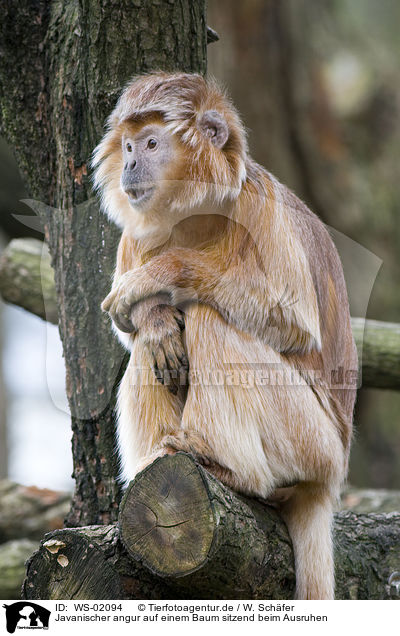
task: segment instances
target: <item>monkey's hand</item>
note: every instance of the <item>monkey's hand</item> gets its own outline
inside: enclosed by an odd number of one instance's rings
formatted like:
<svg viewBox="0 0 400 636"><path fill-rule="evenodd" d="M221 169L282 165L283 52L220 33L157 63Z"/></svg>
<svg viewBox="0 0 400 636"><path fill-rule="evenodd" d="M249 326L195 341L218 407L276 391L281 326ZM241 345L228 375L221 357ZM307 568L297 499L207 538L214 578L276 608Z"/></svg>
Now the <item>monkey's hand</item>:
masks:
<svg viewBox="0 0 400 636"><path fill-rule="evenodd" d="M188 361L182 338L182 332L184 328L184 317L181 311L167 303L166 295L161 294L136 302L131 306L125 299L121 303L122 311L127 312L120 315L117 310L118 302L118 294L114 288L102 305L103 310L109 307L109 312L117 327L123 332L136 332L136 337L147 351L156 377L159 382L166 385L171 392L176 394L181 384L186 384L186 377L188 369ZM114 299L113 305L109 306L110 296Z"/></svg>
<svg viewBox="0 0 400 636"><path fill-rule="evenodd" d="M109 313L116 326L123 332L130 333L138 329L132 313L136 304L147 299L158 297L158 304L177 305L186 300L193 299L196 295L192 289L182 281L182 272L183 266L179 258L167 255L161 256L157 256L141 267L125 272L115 283L113 288L102 304L102 309Z"/></svg>
<svg viewBox="0 0 400 636"><path fill-rule="evenodd" d="M160 299L152 298L135 304L131 313L131 321L138 326L137 338L148 352L155 375L158 381L166 386L171 393L177 394L180 386L187 384L188 361L182 337L182 332L184 328L184 318L182 312L170 305L158 304Z"/></svg>

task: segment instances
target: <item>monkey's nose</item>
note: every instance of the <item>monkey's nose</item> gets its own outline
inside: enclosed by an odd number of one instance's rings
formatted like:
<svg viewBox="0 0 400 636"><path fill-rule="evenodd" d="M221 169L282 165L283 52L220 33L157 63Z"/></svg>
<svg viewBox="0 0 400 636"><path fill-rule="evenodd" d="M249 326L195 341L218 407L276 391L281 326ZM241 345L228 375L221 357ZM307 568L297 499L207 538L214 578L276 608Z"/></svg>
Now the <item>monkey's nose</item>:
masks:
<svg viewBox="0 0 400 636"><path fill-rule="evenodd" d="M136 164L136 160L134 160L129 164L128 165L128 169L133 170L135 168Z"/></svg>

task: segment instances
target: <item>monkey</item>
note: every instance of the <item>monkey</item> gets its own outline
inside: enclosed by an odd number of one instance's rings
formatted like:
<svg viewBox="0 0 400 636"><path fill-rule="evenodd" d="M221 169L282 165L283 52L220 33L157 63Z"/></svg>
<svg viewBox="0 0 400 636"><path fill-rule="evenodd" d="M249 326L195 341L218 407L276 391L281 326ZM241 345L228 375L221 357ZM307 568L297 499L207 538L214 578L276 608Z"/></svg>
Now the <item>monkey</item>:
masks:
<svg viewBox="0 0 400 636"><path fill-rule="evenodd" d="M225 485L241 493L276 502L294 545L297 599L334 599L334 571L332 533L333 511L348 469L357 373L357 355L351 329L347 292L339 256L324 224L296 195L250 157L244 125L236 109L215 81L197 74L156 72L136 77L126 86L109 118L107 130L93 154L94 182L104 211L122 230L112 287L101 308L111 316L113 328L131 356L118 392L118 441L124 479L128 482L157 457L179 451L189 452ZM332 379L339 368L350 372L348 383L337 385Z"/></svg>

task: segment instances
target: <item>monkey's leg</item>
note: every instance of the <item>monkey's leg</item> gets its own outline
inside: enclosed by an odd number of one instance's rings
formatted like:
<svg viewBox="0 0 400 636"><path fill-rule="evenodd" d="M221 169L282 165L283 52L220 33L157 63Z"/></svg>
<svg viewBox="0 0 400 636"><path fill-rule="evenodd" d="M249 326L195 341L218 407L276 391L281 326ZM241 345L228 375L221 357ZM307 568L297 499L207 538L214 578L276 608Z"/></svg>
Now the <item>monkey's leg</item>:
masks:
<svg viewBox="0 0 400 636"><path fill-rule="evenodd" d="M305 600L316 599L334 599L334 568L332 534L331 530L335 497L326 486L313 483L299 483L292 497L281 505L281 513L286 523L292 542L294 551L296 574L296 598Z"/></svg>
<svg viewBox="0 0 400 636"><path fill-rule="evenodd" d="M150 353L137 339L132 342L132 351L130 360L118 392L118 417L117 436L121 462L122 476L127 483L141 470L157 456L155 452L159 449L161 440L167 435L172 434L179 429L184 400L184 391L173 394L155 378L153 364ZM161 454L174 451L166 449Z"/></svg>
<svg viewBox="0 0 400 636"><path fill-rule="evenodd" d="M180 444L180 449L192 452L207 469L230 488L249 494L268 495L276 484L265 457L260 428L264 420L264 412L258 413L259 400L254 398L254 392L249 392L242 386L237 386L235 382L236 371L243 368L253 337L247 337L225 322L214 309L200 304L185 308L186 347L190 364L188 393L182 416L181 428L187 443L192 447L186 449ZM264 344L259 345L264 352ZM176 448L181 441L177 439Z"/></svg>
<svg viewBox="0 0 400 636"><path fill-rule="evenodd" d="M267 498L280 486L299 482L291 498L281 504L296 553L297 598L330 599L334 594L334 572L331 533L332 508L334 500L345 471L344 449L327 400L303 382L281 356L270 348L227 325L211 310L200 306L186 315L186 344L192 371L199 370L199 381L190 386L182 417L182 428L187 431L195 430L203 435L210 447L209 458L221 467L230 469L230 473L217 475L226 485L242 492ZM253 372L260 363L264 363L265 380L259 382ZM210 381L206 371L218 371ZM278 376L268 372L269 368L277 370ZM246 380L255 382L245 388Z"/></svg>

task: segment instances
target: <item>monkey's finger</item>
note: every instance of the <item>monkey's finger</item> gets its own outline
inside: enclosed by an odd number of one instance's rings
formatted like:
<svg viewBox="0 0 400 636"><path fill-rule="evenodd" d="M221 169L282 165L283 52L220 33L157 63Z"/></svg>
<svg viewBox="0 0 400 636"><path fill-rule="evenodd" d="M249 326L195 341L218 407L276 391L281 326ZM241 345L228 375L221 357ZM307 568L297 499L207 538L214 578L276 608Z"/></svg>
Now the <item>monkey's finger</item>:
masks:
<svg viewBox="0 0 400 636"><path fill-rule="evenodd" d="M130 321L128 317L119 315L120 314L116 314L112 316L113 321L119 330L125 333L131 333L134 331L134 327L132 323Z"/></svg>
<svg viewBox="0 0 400 636"><path fill-rule="evenodd" d="M178 310L176 310L175 315L175 320L181 331L182 331L185 329L185 325L184 314Z"/></svg>
<svg viewBox="0 0 400 636"><path fill-rule="evenodd" d="M186 354L185 352L180 356L179 360L181 368L185 371L188 371L189 369L189 362Z"/></svg>
<svg viewBox="0 0 400 636"><path fill-rule="evenodd" d="M164 351L161 345L152 348L151 351L154 367L158 371L163 374L167 368L167 364Z"/></svg>
<svg viewBox="0 0 400 636"><path fill-rule="evenodd" d="M179 337L175 337L171 339L170 345L173 352L172 357L174 360L173 364L175 369L187 371L189 367L189 364L185 348L184 348L182 340L180 336Z"/></svg>
<svg viewBox="0 0 400 636"><path fill-rule="evenodd" d="M171 346L171 342L168 340L162 342L156 356L158 369L160 369L160 361L162 365L162 371L164 379L164 384L170 392L176 395L181 384L179 369L180 366L179 361L174 352Z"/></svg>
<svg viewBox="0 0 400 636"><path fill-rule="evenodd" d="M133 323L131 319L132 305L126 301L124 297L120 297L116 299L109 312L111 315L118 328L124 332L131 333L134 329Z"/></svg>
<svg viewBox="0 0 400 636"><path fill-rule="evenodd" d="M176 338L174 336L163 341L163 345L167 366L170 371L177 371L181 365L180 360L183 353L183 348L180 342L176 342Z"/></svg>
<svg viewBox="0 0 400 636"><path fill-rule="evenodd" d="M166 380L169 381L174 382L176 377L179 366L179 362L175 355L167 351L165 347L161 347L161 351L156 354L157 368L163 371L165 375Z"/></svg>
<svg viewBox="0 0 400 636"><path fill-rule="evenodd" d="M152 362L151 367L154 373L157 380L162 384L164 384L164 378L163 371L158 367L159 362L156 356L156 352L150 349L150 353Z"/></svg>
<svg viewBox="0 0 400 636"><path fill-rule="evenodd" d="M130 333L134 331L134 327L131 321L128 313L122 313L112 308L109 312L111 316L113 321L119 330L126 333Z"/></svg>
<svg viewBox="0 0 400 636"><path fill-rule="evenodd" d="M164 385L168 390L168 391L174 395L178 393L179 386L174 380L166 366L165 356L159 356L153 355L153 370L156 378L160 384ZM159 368L158 365L161 362L162 368Z"/></svg>
<svg viewBox="0 0 400 636"><path fill-rule="evenodd" d="M180 384L179 377L175 374L168 371L166 373L166 380L164 384L167 388L169 392L175 395L179 392Z"/></svg>
<svg viewBox="0 0 400 636"><path fill-rule="evenodd" d="M161 384L163 385L164 383L164 374L155 367L153 367L153 371L157 381Z"/></svg>
<svg viewBox="0 0 400 636"><path fill-rule="evenodd" d="M179 388L176 384L170 382L167 386L168 391L174 395L177 395Z"/></svg>
<svg viewBox="0 0 400 636"><path fill-rule="evenodd" d="M176 372L172 365L173 361L168 359L168 355L160 342L152 351L152 356L154 365L154 369L157 379L169 389L172 393L176 393L175 387L176 383L175 380Z"/></svg>
<svg viewBox="0 0 400 636"><path fill-rule="evenodd" d="M183 351L178 353L170 354L167 356L168 368L170 371L174 371L180 373L188 371L189 365L187 357Z"/></svg>
<svg viewBox="0 0 400 636"><path fill-rule="evenodd" d="M102 311L107 312L108 312L113 303L115 299L115 295L114 293L110 293L103 301L101 304L101 307Z"/></svg>
<svg viewBox="0 0 400 636"><path fill-rule="evenodd" d="M179 389L180 388L187 385L187 374L189 369L189 365L186 353L183 348L179 346L180 347L175 348L174 353L169 353L167 356L168 370L170 374L170 381L172 385L176 385Z"/></svg>

